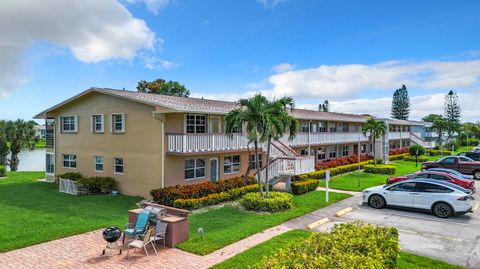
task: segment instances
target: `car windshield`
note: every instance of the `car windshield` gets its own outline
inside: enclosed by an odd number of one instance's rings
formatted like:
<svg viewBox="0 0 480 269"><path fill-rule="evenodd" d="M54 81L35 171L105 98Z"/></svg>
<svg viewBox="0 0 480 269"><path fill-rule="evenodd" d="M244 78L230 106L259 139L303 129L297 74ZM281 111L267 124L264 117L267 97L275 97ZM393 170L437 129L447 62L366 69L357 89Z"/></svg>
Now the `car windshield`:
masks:
<svg viewBox="0 0 480 269"><path fill-rule="evenodd" d="M474 160L468 157L462 156L458 157L460 158L460 161L467 162L474 162Z"/></svg>
<svg viewBox="0 0 480 269"><path fill-rule="evenodd" d="M433 168L435 169L428 169L428 171L434 171L445 172L451 174L453 174L459 177L463 177L465 176L461 173L455 170L449 169L445 169L437 168L439 169Z"/></svg>

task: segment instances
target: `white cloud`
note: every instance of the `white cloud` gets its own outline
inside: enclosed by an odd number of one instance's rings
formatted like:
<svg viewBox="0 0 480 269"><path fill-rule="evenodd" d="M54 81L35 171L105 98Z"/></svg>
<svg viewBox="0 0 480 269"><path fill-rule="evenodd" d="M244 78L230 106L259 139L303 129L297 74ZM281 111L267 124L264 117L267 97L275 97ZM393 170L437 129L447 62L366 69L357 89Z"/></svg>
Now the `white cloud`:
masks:
<svg viewBox="0 0 480 269"><path fill-rule="evenodd" d="M283 64L276 65L271 68L271 70L277 73L282 73L290 71L294 69L296 67L292 64L288 63L281 63Z"/></svg>
<svg viewBox="0 0 480 269"><path fill-rule="evenodd" d="M301 98L341 99L354 97L360 92L366 90L393 90L405 83L409 88L422 89L448 89L471 88L480 86L480 60L470 60L466 61L428 61L416 62L394 61L382 62L369 65L358 64L338 65L322 65L316 68L291 71L271 76L268 80L273 86L274 94L278 96L286 95Z"/></svg>
<svg viewBox="0 0 480 269"><path fill-rule="evenodd" d="M272 9L276 7L280 4L287 1L288 0L256 0L260 3L267 9Z"/></svg>
<svg viewBox="0 0 480 269"><path fill-rule="evenodd" d="M128 3L140 3L140 2L144 3L149 11L156 15L160 12L160 10L166 7L170 2L170 0L127 0Z"/></svg>
<svg viewBox="0 0 480 269"><path fill-rule="evenodd" d="M46 0L42 1L30 0L5 0L0 2L0 32L1 39L0 44L0 97L7 95L10 91L22 85L27 79L24 70L23 52L38 41L45 42L63 48L68 48L77 59L83 62L90 63L113 59L132 60L140 49L154 49L157 41L155 33L151 31L144 21L135 17L121 4L115 0L71 0L67 1L61 0Z"/></svg>
<svg viewBox="0 0 480 269"><path fill-rule="evenodd" d="M141 57L145 65L148 69L165 69L169 70L179 66L179 65L170 61L164 60L161 59L151 55L142 55Z"/></svg>

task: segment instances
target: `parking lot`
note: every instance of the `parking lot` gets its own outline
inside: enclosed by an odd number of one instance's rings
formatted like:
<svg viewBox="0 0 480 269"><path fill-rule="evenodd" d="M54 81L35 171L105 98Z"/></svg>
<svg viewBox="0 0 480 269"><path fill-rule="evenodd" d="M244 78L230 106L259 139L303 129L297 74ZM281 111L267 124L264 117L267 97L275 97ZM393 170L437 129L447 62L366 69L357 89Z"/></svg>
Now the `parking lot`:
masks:
<svg viewBox="0 0 480 269"><path fill-rule="evenodd" d="M359 220L383 226L391 226L395 227L399 230L401 247L403 251L438 259L469 268L480 268L480 213L478 209L471 213L461 216L444 219L438 218L428 213L389 208L377 210L372 208L367 205L361 205L361 193L331 206L327 209L310 215L308 220L302 220L303 222L314 221L327 216L331 222L313 229L317 231L323 231L338 223L347 222L355 220ZM334 217L335 211L351 206L354 210L340 217ZM474 203L475 205L480 202L480 194L476 192Z"/></svg>

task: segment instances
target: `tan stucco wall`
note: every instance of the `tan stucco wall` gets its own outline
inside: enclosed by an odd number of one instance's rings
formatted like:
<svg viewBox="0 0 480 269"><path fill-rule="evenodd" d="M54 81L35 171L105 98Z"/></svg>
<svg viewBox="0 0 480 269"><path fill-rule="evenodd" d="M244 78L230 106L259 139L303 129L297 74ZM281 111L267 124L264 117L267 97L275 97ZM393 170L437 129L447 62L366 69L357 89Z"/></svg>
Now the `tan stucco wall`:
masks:
<svg viewBox="0 0 480 269"><path fill-rule="evenodd" d="M130 195L140 195L148 197L151 189L162 187L163 130L161 121L152 116L153 107L119 98L97 93L90 93L48 114L56 118L55 144L56 170L56 175L71 171L79 172L88 177L99 176L112 176L119 182L119 192ZM59 116L74 115L78 116L78 133L59 133ZM110 129L110 113L125 113L125 134L111 134ZM91 133L91 114L104 113L104 134ZM77 169L63 168L63 159L62 154L77 154ZM124 158L124 175L113 174L113 157ZM104 172L95 172L94 156L102 156L104 160Z"/></svg>
<svg viewBox="0 0 480 269"><path fill-rule="evenodd" d="M165 116L165 133L170 133L179 134L184 133L184 113L166 113Z"/></svg>

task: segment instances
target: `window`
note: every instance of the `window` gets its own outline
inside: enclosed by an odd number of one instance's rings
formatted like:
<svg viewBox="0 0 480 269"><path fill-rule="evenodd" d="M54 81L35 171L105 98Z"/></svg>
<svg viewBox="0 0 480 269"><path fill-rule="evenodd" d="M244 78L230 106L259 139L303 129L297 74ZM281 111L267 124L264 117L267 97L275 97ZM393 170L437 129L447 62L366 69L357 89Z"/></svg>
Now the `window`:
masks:
<svg viewBox="0 0 480 269"><path fill-rule="evenodd" d="M317 148L317 159L320 160L325 160L326 156L325 151L325 147L321 147Z"/></svg>
<svg viewBox="0 0 480 269"><path fill-rule="evenodd" d="M55 168L55 161L54 154L50 153L46 153L46 174L51 175L53 175L55 171L54 166Z"/></svg>
<svg viewBox="0 0 480 269"><path fill-rule="evenodd" d="M237 173L240 171L240 156L238 155L233 155L229 156L225 156L224 159L224 174Z"/></svg>
<svg viewBox="0 0 480 269"><path fill-rule="evenodd" d="M331 149L330 154L329 152L329 157L330 159L338 157L337 156L337 148L336 146L332 146Z"/></svg>
<svg viewBox="0 0 480 269"><path fill-rule="evenodd" d="M318 127L319 125L319 132L326 132L327 130L327 122L321 121L320 120Z"/></svg>
<svg viewBox="0 0 480 269"><path fill-rule="evenodd" d="M307 121L302 121L301 126L301 132L308 133L309 131L309 122Z"/></svg>
<svg viewBox="0 0 480 269"><path fill-rule="evenodd" d="M461 156L460 158L459 156L459 160L462 162L473 162L474 160L468 157Z"/></svg>
<svg viewBox="0 0 480 269"><path fill-rule="evenodd" d="M112 113L111 116L111 132L114 133L124 133L125 131L125 117L124 113Z"/></svg>
<svg viewBox="0 0 480 269"><path fill-rule="evenodd" d="M455 162L454 158L452 157L447 157L449 158L444 158L443 161L444 164L454 164Z"/></svg>
<svg viewBox="0 0 480 269"><path fill-rule="evenodd" d="M63 167L66 168L76 168L77 166L76 155L72 154L63 154Z"/></svg>
<svg viewBox="0 0 480 269"><path fill-rule="evenodd" d="M416 187L415 191L419 192L438 193L449 193L454 191L449 188L435 184L428 183L422 182L418 182L417 184L416 182Z"/></svg>
<svg viewBox="0 0 480 269"><path fill-rule="evenodd" d="M104 131L104 118L103 114L95 114L97 115L92 115L92 122L91 120L92 128L92 132L95 133L103 133Z"/></svg>
<svg viewBox="0 0 480 269"><path fill-rule="evenodd" d="M99 156L95 156L95 171L98 172L103 172L103 166L104 162L103 161L103 157Z"/></svg>
<svg viewBox="0 0 480 269"><path fill-rule="evenodd" d="M60 117L61 125L61 132L77 132L77 121L78 117L76 116L67 116L63 117Z"/></svg>
<svg viewBox="0 0 480 269"><path fill-rule="evenodd" d="M256 156L255 154L251 154L249 160L249 168L251 169L255 169L256 165L255 166ZM259 166L261 169L262 165L262 156L263 155L259 154Z"/></svg>
<svg viewBox="0 0 480 269"><path fill-rule="evenodd" d="M415 182L410 182L406 183L401 183L391 187L391 188L388 189L391 191L409 192L413 192L415 188Z"/></svg>
<svg viewBox="0 0 480 269"><path fill-rule="evenodd" d="M361 147L361 153L366 153L367 151L367 144L362 144Z"/></svg>
<svg viewBox="0 0 480 269"><path fill-rule="evenodd" d="M186 132L189 133L206 133L207 127L206 115L187 114L186 117Z"/></svg>
<svg viewBox="0 0 480 269"><path fill-rule="evenodd" d="M343 123L342 128L342 132L349 132L349 124L347 123Z"/></svg>
<svg viewBox="0 0 480 269"><path fill-rule="evenodd" d="M302 156L308 156L309 154L308 149L301 149L300 154Z"/></svg>
<svg viewBox="0 0 480 269"><path fill-rule="evenodd" d="M197 158L195 159L189 159L185 161L185 178L186 180L203 178L205 175L205 159L203 158Z"/></svg>
<svg viewBox="0 0 480 269"><path fill-rule="evenodd" d="M123 174L124 170L124 162L123 158L114 158L114 173L117 174Z"/></svg>
<svg viewBox="0 0 480 269"><path fill-rule="evenodd" d="M349 154L349 147L348 145L344 145L343 147L342 145L342 156L348 156Z"/></svg>
<svg viewBox="0 0 480 269"><path fill-rule="evenodd" d="M328 124L329 132L337 132L337 123L335 122L329 122Z"/></svg>

